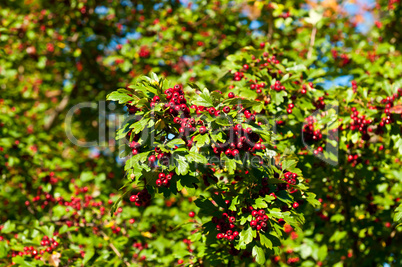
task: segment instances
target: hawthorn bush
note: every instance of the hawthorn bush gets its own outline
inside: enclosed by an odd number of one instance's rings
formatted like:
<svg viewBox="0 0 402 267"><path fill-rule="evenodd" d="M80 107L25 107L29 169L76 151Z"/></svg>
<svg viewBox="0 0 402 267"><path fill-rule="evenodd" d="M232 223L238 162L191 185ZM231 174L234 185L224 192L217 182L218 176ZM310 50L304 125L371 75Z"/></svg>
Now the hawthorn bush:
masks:
<svg viewBox="0 0 402 267"><path fill-rule="evenodd" d="M288 96L299 91L300 77L303 67L283 59L276 58L276 50L268 49L255 50L251 47L246 47L247 53L231 56L234 74L228 74L227 82L236 81L227 94L217 90L199 89L196 84L190 84L188 95L181 84L172 85L156 76L141 78L136 84L109 94L108 99L127 105L130 118L118 132L117 139L123 138L127 140L129 145L122 155L134 155L124 164L128 179L127 188L135 182L136 188L135 193L128 193L135 206L146 207L151 203L152 195L160 193L166 198L173 194L181 194L182 190L193 196L201 195L194 201L199 209L197 214L203 225L195 229L196 235L190 240L205 243L203 255L213 264L232 262L246 262L254 256L259 264L265 263L265 255L269 255L266 248L278 252L284 223L298 229L304 221L304 216L296 210L306 201L317 204L313 194L308 192L300 169L296 168L298 156L286 151L286 145L272 142L277 138L272 134L272 120L268 116L275 115L285 108L289 114L294 106ZM260 47L265 48L265 43L261 43Z"/></svg>
<svg viewBox="0 0 402 267"><path fill-rule="evenodd" d="M1 1L0 56L0 266L110 266L217 266L221 265L246 266L369 266L402 266L401 247L401 112L402 65L401 46L401 1L380 1L373 3L337 1L169 1L42 1ZM98 110L86 106L77 109L76 104L91 102ZM115 136L99 134L113 132L117 123L120 128ZM74 143L71 136L83 144L89 143L90 148ZM126 119L122 125L116 118L122 116ZM125 104L124 108L116 108L116 103Z"/></svg>

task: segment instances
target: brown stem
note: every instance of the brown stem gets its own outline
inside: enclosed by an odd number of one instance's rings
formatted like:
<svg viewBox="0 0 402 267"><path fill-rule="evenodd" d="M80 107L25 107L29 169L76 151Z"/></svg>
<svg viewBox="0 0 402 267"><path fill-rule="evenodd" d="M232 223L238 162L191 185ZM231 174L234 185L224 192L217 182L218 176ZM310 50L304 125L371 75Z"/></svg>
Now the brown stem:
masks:
<svg viewBox="0 0 402 267"><path fill-rule="evenodd" d="M307 59L310 59L312 55L314 45L315 41L315 37L317 32L317 30L316 26L314 26L312 31L311 34L310 40L310 44L307 56Z"/></svg>

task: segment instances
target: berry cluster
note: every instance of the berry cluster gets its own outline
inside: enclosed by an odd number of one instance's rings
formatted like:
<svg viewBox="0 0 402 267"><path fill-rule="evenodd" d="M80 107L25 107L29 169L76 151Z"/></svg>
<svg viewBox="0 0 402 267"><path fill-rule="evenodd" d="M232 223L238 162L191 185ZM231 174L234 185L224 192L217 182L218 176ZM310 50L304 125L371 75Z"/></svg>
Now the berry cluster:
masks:
<svg viewBox="0 0 402 267"><path fill-rule="evenodd" d="M290 114L292 113L292 109L294 108L294 104L293 103L289 103L288 106L287 113Z"/></svg>
<svg viewBox="0 0 402 267"><path fill-rule="evenodd" d="M352 166L356 166L359 162L360 163L359 155L358 154L354 154L354 155L351 154L347 156L349 157L347 158L348 162L352 164Z"/></svg>
<svg viewBox="0 0 402 267"><path fill-rule="evenodd" d="M166 187L169 187L169 183L172 178L174 174L174 172L171 172L167 174L163 173L159 173L158 178L156 181L156 186L161 187L162 185Z"/></svg>
<svg viewBox="0 0 402 267"><path fill-rule="evenodd" d="M236 220L235 216L235 212L229 211L229 215L228 213L223 213L221 218L219 220L217 217L213 217L212 220L213 223L216 224L216 229L221 232L217 234L217 239L227 239L228 241L232 241L238 237L239 236L239 232L235 230L236 226L235 224Z"/></svg>
<svg viewBox="0 0 402 267"><path fill-rule="evenodd" d="M53 238L49 238L48 236L44 236L42 239L40 244L42 248L40 250L39 248L35 248L32 246L26 246L24 247L24 251L13 251L11 254L12 257L23 256L25 255L33 257L36 259L38 259L46 252L50 253L54 250L59 246L59 243Z"/></svg>
<svg viewBox="0 0 402 267"><path fill-rule="evenodd" d="M139 252L133 254L133 258L138 259L136 260L142 261L146 260L146 256L144 255L143 255L140 257L138 253L142 251L143 250L148 248L148 244L146 243L136 242L134 243L133 243L132 247L136 249Z"/></svg>
<svg viewBox="0 0 402 267"><path fill-rule="evenodd" d="M262 230L265 231L267 230L268 224L268 222L267 224L269 218L268 217L265 213L265 210L261 210L263 209L259 210L253 210L251 214L256 219L254 219L250 222L250 226L258 231Z"/></svg>
<svg viewBox="0 0 402 267"><path fill-rule="evenodd" d="M192 133L196 131L196 125L203 125L203 121L200 120L196 122L194 118L183 118L175 117L174 119L174 123L179 124L180 124L179 133L185 136L189 136Z"/></svg>
<svg viewBox="0 0 402 267"><path fill-rule="evenodd" d="M310 116L306 118L306 120L307 124L303 126L303 132L304 140L309 141L318 141L322 139L322 134L320 130L321 129L316 129L314 128L314 124L317 120L312 116Z"/></svg>
<svg viewBox="0 0 402 267"><path fill-rule="evenodd" d="M139 55L142 58L148 58L150 56L150 52L148 48L144 46L140 48Z"/></svg>
<svg viewBox="0 0 402 267"><path fill-rule="evenodd" d="M251 128L243 129L241 125L242 124L238 124L233 127L223 129L223 133L224 132L228 138L225 143L217 143L213 144L213 152L219 155L224 152L226 156L233 157L237 157L240 153L240 151L249 152L253 152L265 149L265 145L261 143L260 137L257 133L253 132Z"/></svg>
<svg viewBox="0 0 402 267"><path fill-rule="evenodd" d="M136 155L140 152L139 150L141 145L136 141L132 141L130 144L130 148L132 148L132 155ZM135 137L134 139L136 139Z"/></svg>
<svg viewBox="0 0 402 267"><path fill-rule="evenodd" d="M369 141L370 137L367 132L372 130L370 129L372 128L368 129L369 125L374 121L367 119L366 119L365 115L360 115L359 117L359 113L354 106L353 108L352 106L352 112L353 112L350 116L352 120L351 119L350 126L350 130L355 131L360 131L362 134L362 139L367 141L368 139Z"/></svg>
<svg viewBox="0 0 402 267"><path fill-rule="evenodd" d="M255 82L250 85L250 89L252 90L256 90L257 93L262 93L262 89L266 87L266 84L264 82L258 83L256 79ZM250 82L254 82L252 81L250 80Z"/></svg>
<svg viewBox="0 0 402 267"><path fill-rule="evenodd" d="M187 101L187 99L185 98L182 86L178 84L177 84L172 88L170 88L164 91L166 98L169 102L164 104L164 108L168 108L167 112L172 115L176 116L179 114L184 114L185 117L189 117L190 110L188 106L186 105ZM156 103L160 101L159 97L157 96L156 95L153 99L153 103Z"/></svg>
<svg viewBox="0 0 402 267"><path fill-rule="evenodd" d="M280 81L276 81L275 84L271 85L271 89L280 92L278 91L285 90L286 90L285 86L282 85Z"/></svg>
<svg viewBox="0 0 402 267"><path fill-rule="evenodd" d="M151 196L145 187L144 189L136 194L131 196L130 199L131 202L135 202L136 207L137 206L141 206L145 207L149 205L150 204Z"/></svg>
<svg viewBox="0 0 402 267"><path fill-rule="evenodd" d="M292 185L296 185L297 181L297 174L295 173L290 172L286 172L284 175L284 181L285 181L290 184Z"/></svg>
<svg viewBox="0 0 402 267"><path fill-rule="evenodd" d="M325 104L324 97L319 97L315 102L314 100L313 104L316 108L317 109L322 109L322 111L325 107Z"/></svg>
<svg viewBox="0 0 402 267"><path fill-rule="evenodd" d="M243 112L245 117L246 117L246 119L254 122L256 119L255 114L256 116L256 112L252 113L248 110L246 108Z"/></svg>
<svg viewBox="0 0 402 267"><path fill-rule="evenodd" d="M149 156L148 160L150 164L154 164L157 159L159 163L163 165L168 166L170 162L171 157L171 153L167 152L162 152L160 148L159 147L155 147L155 152L157 156L153 155Z"/></svg>
<svg viewBox="0 0 402 267"><path fill-rule="evenodd" d="M244 76L245 75L241 72L235 72L234 75L234 79L233 77L234 81L240 81Z"/></svg>

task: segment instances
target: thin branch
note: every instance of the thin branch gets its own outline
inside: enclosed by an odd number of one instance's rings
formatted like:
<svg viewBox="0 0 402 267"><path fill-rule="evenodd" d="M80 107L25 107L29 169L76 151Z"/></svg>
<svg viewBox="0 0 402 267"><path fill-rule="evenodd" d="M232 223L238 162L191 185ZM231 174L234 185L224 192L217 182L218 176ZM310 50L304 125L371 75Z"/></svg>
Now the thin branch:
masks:
<svg viewBox="0 0 402 267"><path fill-rule="evenodd" d="M59 113L64 110L68 103L70 98L70 95L65 95L59 104L52 112L50 116L50 119L45 123L44 128L45 130L49 130L52 126Z"/></svg>
<svg viewBox="0 0 402 267"><path fill-rule="evenodd" d="M317 29L315 25L312 30L310 40L310 44L307 56L307 59L310 59L312 55L314 45L315 41L315 37L317 32Z"/></svg>

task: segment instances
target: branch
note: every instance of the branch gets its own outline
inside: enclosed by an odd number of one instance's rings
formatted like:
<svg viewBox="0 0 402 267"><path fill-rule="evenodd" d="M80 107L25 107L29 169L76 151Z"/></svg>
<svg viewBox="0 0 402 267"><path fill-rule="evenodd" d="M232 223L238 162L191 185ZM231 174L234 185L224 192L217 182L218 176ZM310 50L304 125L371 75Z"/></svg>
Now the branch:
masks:
<svg viewBox="0 0 402 267"><path fill-rule="evenodd" d="M67 95L63 97L63 98L59 104L53 111L50 116L50 119L45 123L44 128L46 131L50 129L52 126L55 120L61 111L63 111L67 105L71 96Z"/></svg>
<svg viewBox="0 0 402 267"><path fill-rule="evenodd" d="M307 59L310 59L312 55L314 45L315 41L315 37L317 32L317 30L316 26L314 26L311 34L310 40L310 44L307 56Z"/></svg>

